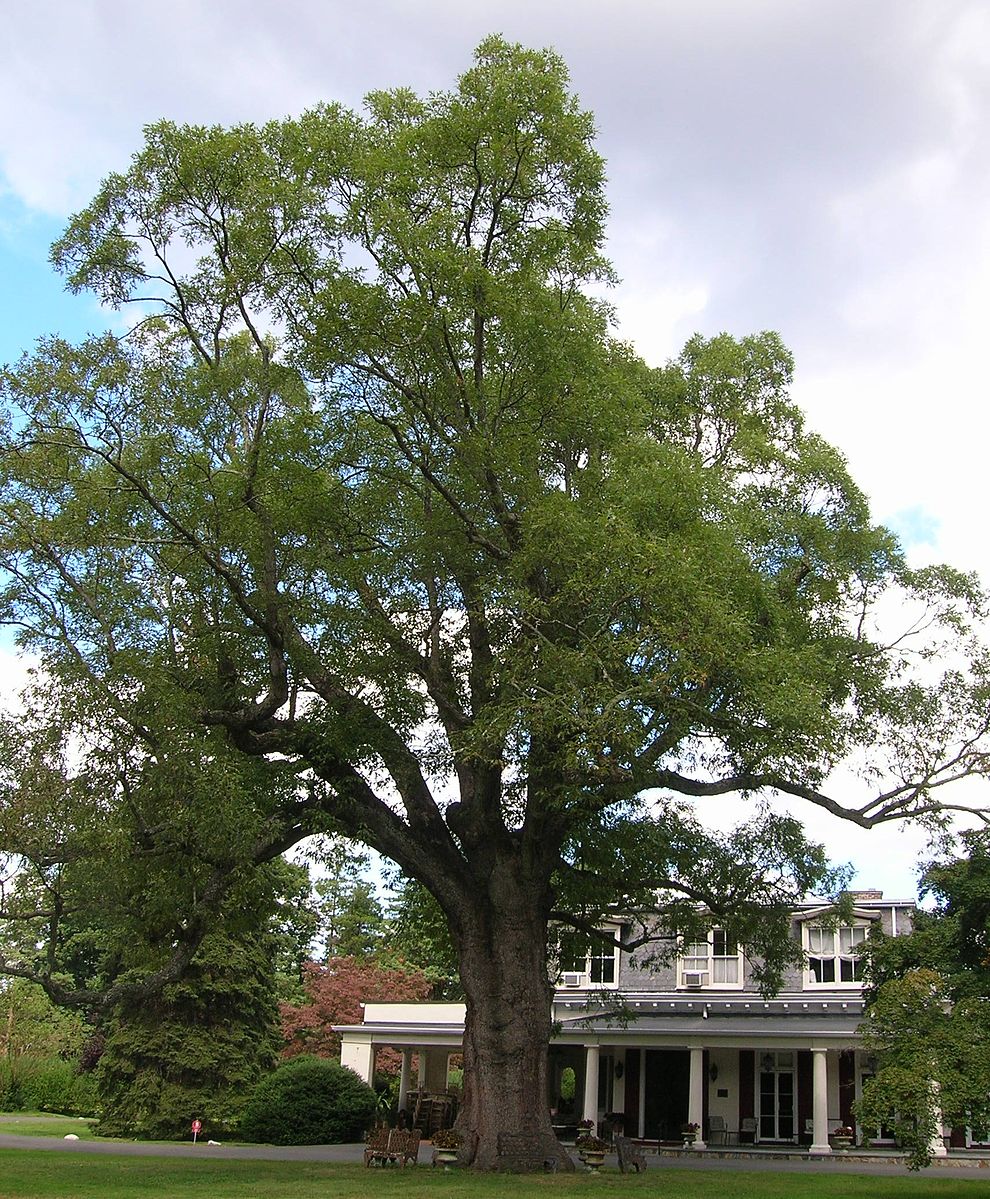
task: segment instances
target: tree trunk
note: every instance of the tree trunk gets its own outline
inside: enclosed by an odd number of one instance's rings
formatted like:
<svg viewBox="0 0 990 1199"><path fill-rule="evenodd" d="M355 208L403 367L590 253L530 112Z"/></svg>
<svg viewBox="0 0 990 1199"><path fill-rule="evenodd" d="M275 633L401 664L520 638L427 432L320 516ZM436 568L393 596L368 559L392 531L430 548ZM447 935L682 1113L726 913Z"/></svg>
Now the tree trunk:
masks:
<svg viewBox="0 0 990 1199"><path fill-rule="evenodd" d="M573 1169L573 1165L551 1128L548 1092L548 1048L551 1032L553 987L547 976L547 918L542 885L521 883L517 870L511 870L511 896L495 877L490 879L490 903L462 912L463 921L455 921L460 957L460 973L467 1005L464 1042L464 1095L458 1126L467 1140L461 1156L478 1170Z"/></svg>

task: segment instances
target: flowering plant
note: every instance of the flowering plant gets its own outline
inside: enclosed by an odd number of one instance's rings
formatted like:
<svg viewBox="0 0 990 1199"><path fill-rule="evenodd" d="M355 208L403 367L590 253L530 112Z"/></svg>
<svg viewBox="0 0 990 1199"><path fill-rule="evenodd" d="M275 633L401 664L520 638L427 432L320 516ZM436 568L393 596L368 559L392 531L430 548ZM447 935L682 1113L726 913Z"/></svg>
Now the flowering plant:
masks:
<svg viewBox="0 0 990 1199"><path fill-rule="evenodd" d="M684 1134L696 1134L699 1130L699 1124L695 1122L687 1122L681 1125L681 1132Z"/></svg>
<svg viewBox="0 0 990 1199"><path fill-rule="evenodd" d="M461 1134L458 1130L451 1128L438 1130L432 1135L431 1140L433 1148L438 1149L458 1149L462 1142L462 1138Z"/></svg>
<svg viewBox="0 0 990 1199"><path fill-rule="evenodd" d="M577 1128L588 1130L595 1128L595 1122L589 1118L585 1118L577 1121Z"/></svg>
<svg viewBox="0 0 990 1199"><path fill-rule="evenodd" d="M841 1137L853 1137L855 1133L854 1129L848 1126L841 1126L835 1129L834 1129L831 1135Z"/></svg>
<svg viewBox="0 0 990 1199"><path fill-rule="evenodd" d="M580 1151L589 1152L603 1152L607 1151L609 1147L607 1142L596 1136L587 1134L578 1137L575 1142L575 1147Z"/></svg>

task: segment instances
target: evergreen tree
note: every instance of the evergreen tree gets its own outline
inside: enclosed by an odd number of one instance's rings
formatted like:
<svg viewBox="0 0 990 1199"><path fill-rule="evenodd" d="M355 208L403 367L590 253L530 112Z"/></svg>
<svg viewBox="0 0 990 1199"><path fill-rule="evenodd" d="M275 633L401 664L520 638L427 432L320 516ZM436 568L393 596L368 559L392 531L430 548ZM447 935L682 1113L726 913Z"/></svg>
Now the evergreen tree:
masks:
<svg viewBox="0 0 990 1199"><path fill-rule="evenodd" d="M98 1085L102 1114L97 1130L104 1135L167 1139L187 1139L193 1118L201 1119L204 1137L228 1133L256 1081L275 1064L278 1045L276 991L272 965L273 943L271 936L241 931L234 935L222 929L206 935L182 978L142 1001L121 1001L107 1023L105 1048L98 1067Z"/></svg>

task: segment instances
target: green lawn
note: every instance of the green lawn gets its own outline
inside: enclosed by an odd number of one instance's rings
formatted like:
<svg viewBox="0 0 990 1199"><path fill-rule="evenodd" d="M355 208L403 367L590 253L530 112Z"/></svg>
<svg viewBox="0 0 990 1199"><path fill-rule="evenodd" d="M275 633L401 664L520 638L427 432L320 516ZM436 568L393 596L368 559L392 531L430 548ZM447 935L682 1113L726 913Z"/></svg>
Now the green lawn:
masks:
<svg viewBox="0 0 990 1199"><path fill-rule="evenodd" d="M932 1175L891 1179L849 1175L678 1170L666 1167L638 1176L623 1176L613 1171L595 1177L584 1174L511 1179L441 1172L424 1166L414 1170L367 1170L360 1166L287 1162L195 1161L184 1159L104 1157L46 1151L0 1150L0 1196L4 1199L142 1199L154 1194L176 1199L308 1199L330 1195L335 1199L492 1199L511 1193L513 1199L551 1199L568 1196L638 1195L676 1199L902 1199L973 1199L988 1187L985 1178Z"/></svg>
<svg viewBox="0 0 990 1199"><path fill-rule="evenodd" d="M14 1113L0 1113L0 1134L27 1136L48 1136L63 1137L67 1134L72 1133L85 1140L97 1139L91 1128L93 1121L85 1118L34 1112L18 1112Z"/></svg>

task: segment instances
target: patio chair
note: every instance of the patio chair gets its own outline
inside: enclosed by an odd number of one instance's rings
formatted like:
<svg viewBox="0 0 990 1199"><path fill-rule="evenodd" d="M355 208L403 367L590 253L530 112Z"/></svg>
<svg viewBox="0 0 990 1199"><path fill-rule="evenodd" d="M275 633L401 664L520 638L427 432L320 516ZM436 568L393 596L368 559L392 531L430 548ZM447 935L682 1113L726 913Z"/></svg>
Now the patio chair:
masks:
<svg viewBox="0 0 990 1199"><path fill-rule="evenodd" d="M727 1145L729 1142L729 1132L724 1117L717 1115L711 1115L708 1121L708 1143L712 1145Z"/></svg>

